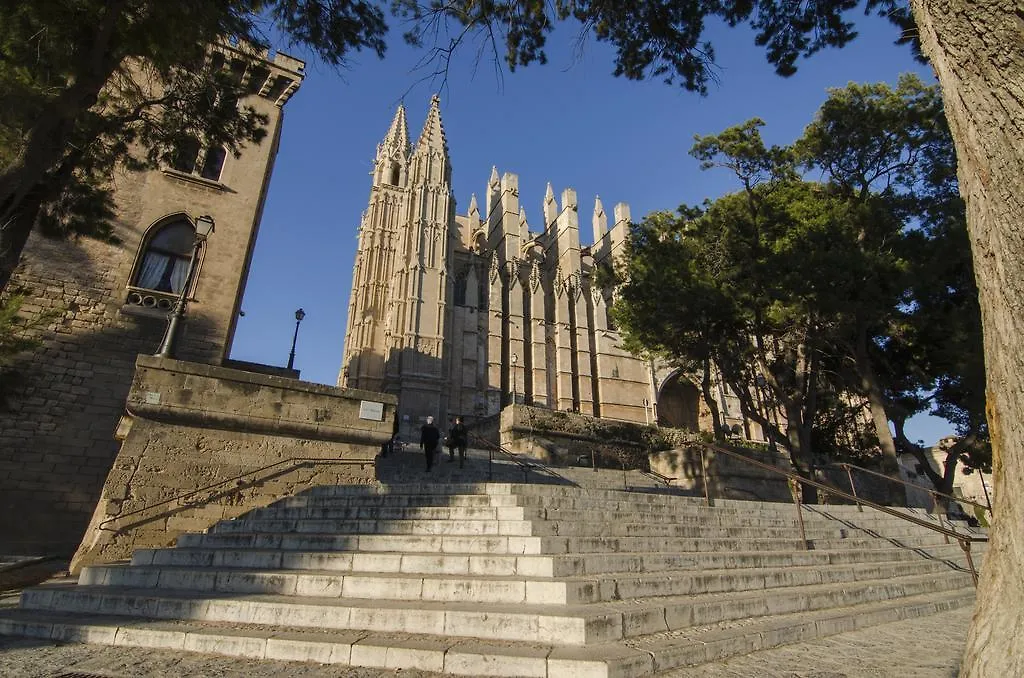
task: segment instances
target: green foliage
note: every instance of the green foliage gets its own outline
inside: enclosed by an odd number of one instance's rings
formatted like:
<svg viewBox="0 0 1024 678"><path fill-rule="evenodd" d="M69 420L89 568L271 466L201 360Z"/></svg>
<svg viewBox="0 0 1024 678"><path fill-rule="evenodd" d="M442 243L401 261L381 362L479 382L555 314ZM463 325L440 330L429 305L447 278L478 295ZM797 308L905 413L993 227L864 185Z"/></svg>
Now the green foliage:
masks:
<svg viewBox="0 0 1024 678"><path fill-rule="evenodd" d="M954 153L937 88L924 86L916 77L904 76L896 87L854 84L833 91L801 139L787 148L764 146L758 119L697 140L691 152L706 169L718 167L732 171L742 189L697 208L683 207L678 214L654 213L633 228L618 279L623 281L612 313L631 350L647 350L680 363L711 361L739 399L745 415L772 429L753 393L762 388L769 405L785 412L788 433L784 444L798 457L814 453L866 461L887 447L882 432L865 424L865 404L875 402L896 425L902 448L910 445L901 434L905 419L926 408L954 423L959 433L971 440L956 453L970 465L984 462L988 434L984 418L984 379L980 322L966 233L964 207L957 194ZM798 167L822 174L822 183L799 178Z"/></svg>
<svg viewBox="0 0 1024 678"><path fill-rule="evenodd" d="M426 4L415 0L393 0L394 8L415 24L404 36L412 44L446 43L438 49L443 58L449 58L453 49L470 34L478 37L496 51L504 48L504 60L510 69L548 61L545 50L548 35L559 22L572 21L580 26L581 37L592 34L598 41L610 43L617 50L613 74L631 79L660 78L669 83L679 82L686 89L706 94L708 83L717 80L713 46L704 36L708 23L723 21L732 27L746 23L754 29L756 44L765 47L767 58L784 77L796 72L796 61L828 47L842 47L857 35L848 15L863 4L865 13L877 12L905 30L899 42L913 42L916 37L907 5L899 0L844 0L829 2L779 2L775 0L728 0L721 2L662 0L433 0ZM442 19L453 18L462 28L452 39Z"/></svg>

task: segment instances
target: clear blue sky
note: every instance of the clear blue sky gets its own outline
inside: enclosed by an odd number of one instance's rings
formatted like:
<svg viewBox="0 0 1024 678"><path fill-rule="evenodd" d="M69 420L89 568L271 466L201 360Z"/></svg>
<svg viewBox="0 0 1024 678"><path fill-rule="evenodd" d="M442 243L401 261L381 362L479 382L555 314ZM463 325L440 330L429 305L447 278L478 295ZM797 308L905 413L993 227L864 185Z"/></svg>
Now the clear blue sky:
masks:
<svg viewBox="0 0 1024 678"><path fill-rule="evenodd" d="M708 34L715 45L719 80L705 98L659 81L634 82L612 77L613 51L590 39L577 51L573 29L561 29L550 38L549 63L510 72L487 55L477 64L472 46L457 55L445 83L416 68L424 53L401 44L400 29L394 30L387 58L358 54L345 71L328 68L300 52L287 51L307 60L307 78L286 107L283 134L232 353L233 358L283 366L287 360L298 307L307 312L300 329L295 364L305 380L334 385L340 365L358 224L369 199L371 161L399 102L405 101L413 143L419 135L432 93L439 92L453 169L453 187L459 214L466 213L472 192L482 199L492 166L520 175L520 199L532 230L541 229L540 208L547 181L558 195L568 186L578 191L582 236L589 241L593 197L599 194L608 213L617 201L630 204L633 218L722 195L737 188L729 174L723 170L702 171L688 152L695 134L712 134L756 116L767 122L762 132L768 143L789 143L798 137L826 96L826 89L851 82L895 82L901 72L913 71L931 79L930 69L912 60L909 48L893 45L897 29L877 18L859 20L860 37L844 49L826 51L800 63L797 75L784 79L776 76L746 30L718 28ZM930 444L950 430L943 422L922 420L907 433Z"/></svg>

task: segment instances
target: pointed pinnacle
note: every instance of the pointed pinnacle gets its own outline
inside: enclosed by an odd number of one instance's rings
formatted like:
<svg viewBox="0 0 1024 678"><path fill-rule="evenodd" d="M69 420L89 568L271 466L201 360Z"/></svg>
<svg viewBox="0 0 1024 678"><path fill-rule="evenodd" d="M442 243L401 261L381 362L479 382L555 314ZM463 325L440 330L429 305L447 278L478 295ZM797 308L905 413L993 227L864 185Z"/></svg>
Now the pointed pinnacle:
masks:
<svg viewBox="0 0 1024 678"><path fill-rule="evenodd" d="M424 126L417 144L417 148L426 147L432 147L447 152L447 144L442 123L440 109L440 98L436 93L432 97L430 106Z"/></svg>
<svg viewBox="0 0 1024 678"><path fill-rule="evenodd" d="M385 145L396 146L403 150L408 149L410 144L404 104L400 103L397 109L390 127L383 143Z"/></svg>

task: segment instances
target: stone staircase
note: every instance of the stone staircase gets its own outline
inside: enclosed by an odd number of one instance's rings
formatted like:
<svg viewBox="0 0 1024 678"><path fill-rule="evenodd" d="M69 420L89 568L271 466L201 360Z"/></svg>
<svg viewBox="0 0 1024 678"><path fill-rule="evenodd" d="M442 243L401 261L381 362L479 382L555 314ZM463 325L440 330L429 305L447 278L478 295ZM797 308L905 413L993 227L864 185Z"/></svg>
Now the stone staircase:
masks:
<svg viewBox="0 0 1024 678"><path fill-rule="evenodd" d="M136 551L131 563L84 568L78 583L49 584L23 591L20 609L0 612L0 633L58 640L177 649L254 658L280 659L479 676L639 676L972 604L975 591L960 548L933 532L893 517L850 506L811 507L805 513L807 545L800 538L794 505L722 500L707 508L702 500L641 487L629 492L615 486L624 474L580 469L567 473L596 481L584 488L545 475L549 483L456 483L454 475L480 474L479 456L466 470L442 460L425 483L421 457L408 454L381 463L393 480L415 475L421 482L390 482L372 486L321 486L180 539L175 547Z"/></svg>

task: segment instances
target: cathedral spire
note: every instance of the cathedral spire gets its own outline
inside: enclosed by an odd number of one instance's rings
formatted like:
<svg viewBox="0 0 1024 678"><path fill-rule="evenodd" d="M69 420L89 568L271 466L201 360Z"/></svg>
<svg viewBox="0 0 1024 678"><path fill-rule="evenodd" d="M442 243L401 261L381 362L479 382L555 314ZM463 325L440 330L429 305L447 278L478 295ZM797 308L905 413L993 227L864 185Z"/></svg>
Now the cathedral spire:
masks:
<svg viewBox="0 0 1024 678"><path fill-rule="evenodd" d="M384 140L382 145L407 151L410 145L405 109L404 104L399 104L388 132Z"/></svg>
<svg viewBox="0 0 1024 678"><path fill-rule="evenodd" d="M447 144L442 123L440 109L440 97L436 94L432 96L430 106L425 123L417 144L417 149L424 148L430 148L443 151L447 156Z"/></svg>
<svg viewBox="0 0 1024 678"><path fill-rule="evenodd" d="M408 162L410 150L410 144L404 104L399 104L389 129L382 142L378 144L374 170L374 184L379 185L383 184L400 185L405 181L406 169Z"/></svg>

